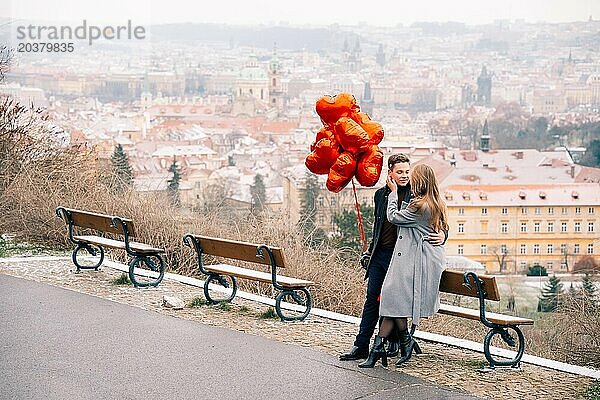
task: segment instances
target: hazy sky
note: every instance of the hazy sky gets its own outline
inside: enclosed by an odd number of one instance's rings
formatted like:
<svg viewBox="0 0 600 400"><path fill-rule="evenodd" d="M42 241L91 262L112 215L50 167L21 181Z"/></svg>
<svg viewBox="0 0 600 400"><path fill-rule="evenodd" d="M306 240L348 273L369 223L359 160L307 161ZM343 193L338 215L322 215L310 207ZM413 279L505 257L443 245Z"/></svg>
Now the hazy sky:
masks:
<svg viewBox="0 0 600 400"><path fill-rule="evenodd" d="M90 23L118 25L129 19L138 24L181 22L212 22L234 24L250 24L287 22L291 24L356 24L363 21L371 25L384 25L409 24L415 21L459 21L469 24L488 23L496 19L515 19L522 18L530 22L544 21L553 22L562 22L587 20L591 14L596 19L600 19L600 0L420 0L402 1L384 0L343 1L321 0L262 0L258 1L246 0L187 1L173 0L154 2L150 0L104 0L100 1L48 0L1 0L0 5L0 16L15 19L27 19L44 20L49 22L78 21L85 19Z"/></svg>

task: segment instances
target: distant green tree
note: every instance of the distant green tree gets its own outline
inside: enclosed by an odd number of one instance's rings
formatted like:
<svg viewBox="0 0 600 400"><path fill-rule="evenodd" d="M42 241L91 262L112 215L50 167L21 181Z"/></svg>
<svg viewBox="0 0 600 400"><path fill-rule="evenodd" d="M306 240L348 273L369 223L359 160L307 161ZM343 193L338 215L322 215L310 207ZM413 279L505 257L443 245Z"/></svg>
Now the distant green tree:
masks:
<svg viewBox="0 0 600 400"><path fill-rule="evenodd" d="M228 166L235 166L235 161L233 155L228 155Z"/></svg>
<svg viewBox="0 0 600 400"><path fill-rule="evenodd" d="M113 172L115 179L113 186L117 192L123 191L126 188L133 186L133 171L128 158L121 144L116 145L113 153L111 157L111 163Z"/></svg>
<svg viewBox="0 0 600 400"><path fill-rule="evenodd" d="M527 276L547 276L548 274L546 268L537 264L535 266L529 267L527 272Z"/></svg>
<svg viewBox="0 0 600 400"><path fill-rule="evenodd" d="M263 178L259 173L254 176L254 182L250 189L251 199L251 210L255 213L259 213L264 210L266 203L266 190Z"/></svg>
<svg viewBox="0 0 600 400"><path fill-rule="evenodd" d="M335 232L334 242L337 247L341 249L349 249L355 252L361 253L363 249L360 231L358 221L358 216L355 209L345 209L340 212L333 215L333 221ZM373 207L363 203L360 206L361 215L367 243L369 242L372 235L373 217Z"/></svg>
<svg viewBox="0 0 600 400"><path fill-rule="evenodd" d="M552 275L549 279L544 288L541 290L541 294L538 298L539 300L537 310L539 312L554 312L559 306L561 302L560 297L563 293L563 285L558 277Z"/></svg>
<svg viewBox="0 0 600 400"><path fill-rule="evenodd" d="M176 158L174 156L173 161L168 170L168 171L172 173L172 177L167 181L168 183L167 191L169 194L173 202L173 204L178 205L180 204L179 191L179 185L181 178L180 170L177 164Z"/></svg>
<svg viewBox="0 0 600 400"><path fill-rule="evenodd" d="M574 288L573 283L574 282L571 282L569 288L567 292L570 297L572 298L576 298L578 294L577 295L577 290Z"/></svg>
<svg viewBox="0 0 600 400"><path fill-rule="evenodd" d="M586 151L580 161L580 164L592 167L600 167L600 140L596 139L590 142L587 146Z"/></svg>
<svg viewBox="0 0 600 400"><path fill-rule="evenodd" d="M595 283L591 278L590 274L586 273L582 278L582 294L585 299L589 301L594 305L597 305L597 300L598 290L595 285Z"/></svg>
<svg viewBox="0 0 600 400"><path fill-rule="evenodd" d="M320 192L320 188L318 183L317 176L307 171L305 177L305 189L300 200L300 216L299 225L303 232L305 239L309 245L317 245L321 243L325 240L325 234L323 230L316 225L317 205L317 200Z"/></svg>

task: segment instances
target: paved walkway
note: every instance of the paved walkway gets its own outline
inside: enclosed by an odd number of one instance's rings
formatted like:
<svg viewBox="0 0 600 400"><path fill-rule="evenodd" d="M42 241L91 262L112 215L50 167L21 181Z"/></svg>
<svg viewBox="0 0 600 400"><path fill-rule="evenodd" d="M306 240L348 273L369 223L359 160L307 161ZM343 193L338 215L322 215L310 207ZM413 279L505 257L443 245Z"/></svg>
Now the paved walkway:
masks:
<svg viewBox="0 0 600 400"><path fill-rule="evenodd" d="M213 398L258 399L293 398L314 399L382 399L403 398L409 391L411 399L476 399L460 390L441 387L409 375L380 368L364 371L340 362L333 356L307 348L291 345L236 331L180 319L48 285L0 274L0 376L0 399L206 399Z"/></svg>

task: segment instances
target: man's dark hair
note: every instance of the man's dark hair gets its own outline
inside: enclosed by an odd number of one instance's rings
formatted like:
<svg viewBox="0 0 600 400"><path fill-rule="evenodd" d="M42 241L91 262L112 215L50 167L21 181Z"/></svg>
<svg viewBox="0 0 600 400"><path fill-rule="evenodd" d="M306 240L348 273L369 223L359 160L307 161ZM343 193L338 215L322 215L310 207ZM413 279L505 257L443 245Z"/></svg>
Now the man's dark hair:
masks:
<svg viewBox="0 0 600 400"><path fill-rule="evenodd" d="M408 155L401 153L399 154L395 154L391 155L388 159L388 167L390 170L393 169L394 165L398 163L409 163L410 165L410 160L408 156Z"/></svg>

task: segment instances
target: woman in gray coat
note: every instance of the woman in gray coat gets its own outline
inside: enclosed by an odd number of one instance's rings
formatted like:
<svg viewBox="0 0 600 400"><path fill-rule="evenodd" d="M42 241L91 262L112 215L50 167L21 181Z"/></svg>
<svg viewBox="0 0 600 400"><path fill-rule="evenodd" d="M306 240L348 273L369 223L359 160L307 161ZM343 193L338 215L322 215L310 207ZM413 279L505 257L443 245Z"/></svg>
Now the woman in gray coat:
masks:
<svg viewBox="0 0 600 400"><path fill-rule="evenodd" d="M421 164L414 167L410 177L410 186L414 196L409 204L403 203L401 209L398 209L398 198L396 194L396 183L388 177L388 185L392 191L388 198L387 217L390 222L398 226L398 235L389 269L384 280L381 293L380 314L383 318L368 359L358 367L373 367L377 360L382 357L383 366L388 364L384 347L385 339L396 325L400 333L400 344L401 356L395 364L400 365L410 359L413 351L420 353L420 348L408 331L407 319L411 317L413 325L417 326L421 318L435 314L439 308L439 285L445 262L444 247L432 245L423 239L436 232L448 229L446 206L439 194L438 184L433 171L428 165Z"/></svg>

